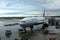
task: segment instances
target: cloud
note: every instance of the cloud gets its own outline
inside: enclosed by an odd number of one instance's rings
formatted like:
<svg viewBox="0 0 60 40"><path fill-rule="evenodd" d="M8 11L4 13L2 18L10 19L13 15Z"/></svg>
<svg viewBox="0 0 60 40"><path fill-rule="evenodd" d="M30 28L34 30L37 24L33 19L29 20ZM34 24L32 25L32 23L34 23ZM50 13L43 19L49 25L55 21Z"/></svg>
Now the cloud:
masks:
<svg viewBox="0 0 60 40"><path fill-rule="evenodd" d="M0 2L0 4L1 6L0 6L0 10L4 10L4 12L0 12L0 14L5 12L5 13L9 13L9 11L6 10L17 10L20 11L20 14L22 10L23 12L30 12L30 11L35 11L39 9L36 8L36 6L31 5L27 4L27 1L24 3L24 1L21 1L21 0L9 0L7 1L7 0L4 0ZM13 13L14 11L12 12ZM20 2L19 1L20 1ZM25 4L26 3L26 4ZM5 11L6 11L6 12Z"/></svg>
<svg viewBox="0 0 60 40"><path fill-rule="evenodd" d="M60 0L54 0L53 2L46 5L47 8L52 9L56 9L60 8L59 4L60 2Z"/></svg>
<svg viewBox="0 0 60 40"><path fill-rule="evenodd" d="M15 10L0 10L0 14L11 13L18 13L23 11Z"/></svg>
<svg viewBox="0 0 60 40"><path fill-rule="evenodd" d="M0 12L0 14L5 12L5 13L9 13L10 12L10 13L16 13L14 11L17 10L17 13L23 13L23 14L26 13L29 14L29 13L35 13L36 14L36 13L42 13L45 8L46 12L48 12L48 13L50 12L50 13L60 13L59 11L60 11L60 5L59 4L60 4L60 0L0 0L0 4L1 6L0 6L0 10L4 10L4 12ZM9 10L8 12L7 10ZM12 10L14 10L12 11ZM35 12L37 12L35 13ZM5 11L6 11L6 12Z"/></svg>
<svg viewBox="0 0 60 40"><path fill-rule="evenodd" d="M3 8L7 6L7 3L3 1L4 2L0 2L0 8Z"/></svg>

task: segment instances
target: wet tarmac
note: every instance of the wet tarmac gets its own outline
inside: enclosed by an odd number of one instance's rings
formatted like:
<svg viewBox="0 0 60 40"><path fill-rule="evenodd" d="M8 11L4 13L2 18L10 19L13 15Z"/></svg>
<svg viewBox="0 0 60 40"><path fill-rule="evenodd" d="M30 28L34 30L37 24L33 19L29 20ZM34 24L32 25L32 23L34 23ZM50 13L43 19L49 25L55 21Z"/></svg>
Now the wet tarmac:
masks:
<svg viewBox="0 0 60 40"><path fill-rule="evenodd" d="M5 24L9 24L13 23L11 24L15 23L19 23L20 21L20 19L14 19L12 20L0 20L0 34L1 40L23 40L27 39L25 40L49 40L49 38L56 38L56 40L60 40L60 29L56 29L55 26L50 26L44 30L48 30L50 32L46 35L42 34L43 30L41 30L41 25L36 25L33 27L35 27L33 32L32 35L29 28L26 29L30 32L24 33L22 33L19 37L19 33L18 29L22 29L23 28L18 25L12 26L4 26ZM5 34L6 30L11 30L12 32L12 33L10 38L7 38ZM36 32L35 30L36 28ZM40 27L39 28L39 26L40 26ZM53 34L52 35L52 33L53 33ZM25 39L24 39L24 38L25 38Z"/></svg>
<svg viewBox="0 0 60 40"><path fill-rule="evenodd" d="M55 40L60 40L60 29L56 29L55 26L51 26L47 28L44 30L49 30L49 33L46 35L42 34L42 32L40 31L34 33L36 34L29 39L30 40L49 40L49 38L55 38Z"/></svg>
<svg viewBox="0 0 60 40"><path fill-rule="evenodd" d="M21 34L19 37L19 33L18 29L24 29L19 25L9 26L5 26L3 25L10 24L19 23L20 21L20 19L15 19L11 20L0 20L0 36L1 40L21 40L21 38L25 39L22 37L23 36L24 36L27 38L28 37L29 39L32 35L28 33L26 34L22 34L22 35L21 37ZM12 32L10 37L8 37L10 38L6 37L5 32L6 34L6 30L11 30L11 32ZM35 28L33 29L37 29L35 30L40 29L39 26L41 25L37 25L33 27ZM29 31L30 31L30 28L25 28ZM37 26L37 27L36 28L36 26Z"/></svg>

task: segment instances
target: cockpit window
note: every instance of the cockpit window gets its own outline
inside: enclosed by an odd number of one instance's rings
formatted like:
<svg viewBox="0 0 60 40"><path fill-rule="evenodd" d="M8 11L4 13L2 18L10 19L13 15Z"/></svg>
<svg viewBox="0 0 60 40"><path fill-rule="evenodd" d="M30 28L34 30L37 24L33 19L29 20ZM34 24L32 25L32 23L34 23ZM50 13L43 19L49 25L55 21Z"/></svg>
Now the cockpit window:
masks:
<svg viewBox="0 0 60 40"><path fill-rule="evenodd" d="M25 21L21 21L20 23L25 23Z"/></svg>
<svg viewBox="0 0 60 40"><path fill-rule="evenodd" d="M26 21L21 21L24 22Z"/></svg>

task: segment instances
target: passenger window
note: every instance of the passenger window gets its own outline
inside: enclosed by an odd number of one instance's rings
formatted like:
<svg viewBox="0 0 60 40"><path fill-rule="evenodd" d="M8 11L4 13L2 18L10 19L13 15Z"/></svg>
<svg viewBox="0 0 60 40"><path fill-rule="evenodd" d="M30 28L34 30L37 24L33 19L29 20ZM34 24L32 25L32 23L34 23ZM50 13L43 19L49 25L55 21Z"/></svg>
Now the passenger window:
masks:
<svg viewBox="0 0 60 40"><path fill-rule="evenodd" d="M36 19L31 19L31 21L36 21Z"/></svg>

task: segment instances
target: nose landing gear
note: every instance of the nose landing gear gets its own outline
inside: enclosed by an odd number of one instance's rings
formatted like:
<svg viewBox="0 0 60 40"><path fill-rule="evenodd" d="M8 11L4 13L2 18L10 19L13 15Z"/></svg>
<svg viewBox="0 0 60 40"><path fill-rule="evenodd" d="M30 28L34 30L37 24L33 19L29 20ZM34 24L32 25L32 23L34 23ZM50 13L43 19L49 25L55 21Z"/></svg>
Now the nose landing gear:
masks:
<svg viewBox="0 0 60 40"><path fill-rule="evenodd" d="M48 27L48 24L46 23L44 23L42 27L42 29L44 29Z"/></svg>

